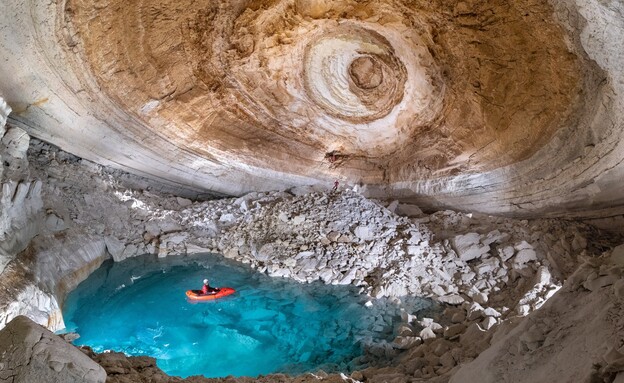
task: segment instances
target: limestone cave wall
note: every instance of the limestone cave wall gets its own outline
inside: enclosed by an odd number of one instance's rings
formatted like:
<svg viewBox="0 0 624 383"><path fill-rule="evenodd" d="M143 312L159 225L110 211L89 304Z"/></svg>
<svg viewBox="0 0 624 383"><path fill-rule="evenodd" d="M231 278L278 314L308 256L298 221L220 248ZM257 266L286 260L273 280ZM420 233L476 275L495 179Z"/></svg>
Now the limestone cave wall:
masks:
<svg viewBox="0 0 624 383"><path fill-rule="evenodd" d="M336 179L345 184L362 186L370 196L399 198L432 208L446 207L491 213L609 218L624 212L621 188L624 152L621 141L624 82L624 4L616 2L570 0L472 1L432 1L280 0L211 2L144 0L129 3L117 0L62 0L45 3L22 0L6 0L0 13L1 40L0 93L13 109L9 123L78 156L182 187L190 194L204 192L238 195L254 190L270 190L314 183L329 185Z"/></svg>

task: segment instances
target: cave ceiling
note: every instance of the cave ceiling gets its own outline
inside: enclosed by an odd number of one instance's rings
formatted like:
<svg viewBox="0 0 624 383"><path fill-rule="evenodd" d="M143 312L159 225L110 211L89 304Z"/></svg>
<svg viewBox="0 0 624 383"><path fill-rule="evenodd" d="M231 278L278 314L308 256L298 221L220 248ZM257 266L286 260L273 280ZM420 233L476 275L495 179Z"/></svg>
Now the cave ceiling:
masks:
<svg viewBox="0 0 624 383"><path fill-rule="evenodd" d="M522 160L535 152L567 118L579 96L579 63L566 47L562 29L542 16L549 8L530 5L513 7L504 1L483 5L451 2L259 1L218 2L208 1L111 1L69 0L65 13L84 49L84 57L102 90L119 106L145 124L140 127L202 157L212 158L215 150L239 161L259 167L328 178L338 174L369 183L395 181L412 175L489 169ZM331 166L325 154L336 153L340 161Z"/></svg>
<svg viewBox="0 0 624 383"><path fill-rule="evenodd" d="M18 26L11 26L25 43L18 48L19 36L3 40L3 50L25 55L0 65L0 74L22 72L0 90L12 106L14 123L66 150L101 163L194 189L230 194L315 183L330 184L337 178L344 184L366 186L372 194L416 200L424 204L462 208L492 202L494 212L543 209L561 212L570 206L560 196L567 191L581 193L570 200L595 210L620 200L586 188L617 159L610 159L591 175L578 176L565 166L597 166L610 129L621 127L619 118L610 126L602 121L619 106L606 103L602 95L614 80L607 67L590 56L583 44L581 13L572 3L530 0L508 1L388 0L376 1L276 0L272 1L110 0L65 0L45 5L23 1L9 0Z"/></svg>

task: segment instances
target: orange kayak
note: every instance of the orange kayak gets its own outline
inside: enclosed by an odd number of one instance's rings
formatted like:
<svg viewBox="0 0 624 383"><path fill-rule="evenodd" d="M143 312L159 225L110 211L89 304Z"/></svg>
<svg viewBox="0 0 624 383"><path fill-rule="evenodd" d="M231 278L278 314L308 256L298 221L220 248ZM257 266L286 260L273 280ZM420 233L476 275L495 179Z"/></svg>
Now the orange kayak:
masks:
<svg viewBox="0 0 624 383"><path fill-rule="evenodd" d="M208 301L217 299L233 294L236 290L232 288L228 287L223 287L215 294L208 294L204 295L201 290L190 290L186 291L186 295L190 300L197 301Z"/></svg>

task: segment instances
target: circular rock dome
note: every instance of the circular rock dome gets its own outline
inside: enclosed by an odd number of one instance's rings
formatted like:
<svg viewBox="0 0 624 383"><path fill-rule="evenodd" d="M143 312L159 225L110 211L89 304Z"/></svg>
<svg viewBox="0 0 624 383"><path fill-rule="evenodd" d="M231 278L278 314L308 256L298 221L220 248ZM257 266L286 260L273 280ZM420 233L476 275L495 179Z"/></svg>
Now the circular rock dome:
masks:
<svg viewBox="0 0 624 383"><path fill-rule="evenodd" d="M403 98L407 72L400 59L396 57L394 49L385 38L372 30L351 26L341 26L337 31L325 34L310 42L305 52L304 61L305 86L309 97L328 114L342 119L348 122L359 123L373 121L386 116Z"/></svg>

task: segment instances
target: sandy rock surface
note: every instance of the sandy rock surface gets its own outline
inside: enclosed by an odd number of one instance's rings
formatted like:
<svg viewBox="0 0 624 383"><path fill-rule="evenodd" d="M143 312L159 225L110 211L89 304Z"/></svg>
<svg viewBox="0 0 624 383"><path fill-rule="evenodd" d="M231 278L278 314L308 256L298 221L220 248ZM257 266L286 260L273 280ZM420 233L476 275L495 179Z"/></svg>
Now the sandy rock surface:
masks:
<svg viewBox="0 0 624 383"><path fill-rule="evenodd" d="M604 253L601 257L588 259L567 281L561 290L540 309L511 325L501 326L494 334L495 342L472 362L460 368L449 382L479 381L484 382L510 382L575 381L582 382L615 381L624 377L624 350L622 346L623 326L622 297L622 265L618 259L618 251Z"/></svg>
<svg viewBox="0 0 624 383"><path fill-rule="evenodd" d="M52 333L23 316L17 316L0 331L0 381L12 383L29 382L70 383L104 383L106 379L106 373L102 367L83 354L76 348Z"/></svg>

